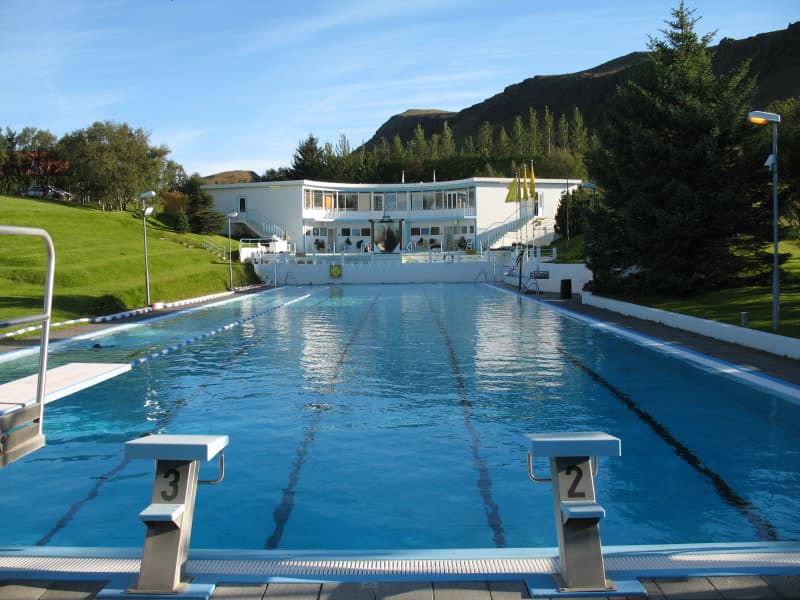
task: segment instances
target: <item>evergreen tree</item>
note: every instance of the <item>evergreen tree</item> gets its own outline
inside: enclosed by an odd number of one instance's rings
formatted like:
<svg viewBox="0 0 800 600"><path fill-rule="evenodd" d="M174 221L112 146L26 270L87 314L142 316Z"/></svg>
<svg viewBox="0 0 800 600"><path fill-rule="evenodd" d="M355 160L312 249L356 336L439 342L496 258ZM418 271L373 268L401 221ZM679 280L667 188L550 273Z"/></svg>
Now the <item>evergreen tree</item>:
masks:
<svg viewBox="0 0 800 600"><path fill-rule="evenodd" d="M540 126L537 111L531 107L529 110L528 137L527 154L534 157L539 156L542 152L542 143Z"/></svg>
<svg viewBox="0 0 800 600"><path fill-rule="evenodd" d="M190 225L189 220L187 214L184 209L180 208L177 212L175 218L175 231L178 233L186 233L190 231Z"/></svg>
<svg viewBox="0 0 800 600"><path fill-rule="evenodd" d="M202 234L221 232L225 224L227 218L213 209L213 197L202 187L205 183L201 176L196 173L187 179L182 190L187 197L186 215L192 232Z"/></svg>
<svg viewBox="0 0 800 600"><path fill-rule="evenodd" d="M699 292L728 283L742 272L753 273L763 269L761 247L768 238L769 212L758 198L749 179L754 167L745 162L743 147L748 135L747 112L751 105L754 83L747 75L748 64L720 77L712 73L709 46L713 33L699 39L694 28L697 20L683 2L673 12L663 39L650 39L651 60L638 78L620 86L613 102L609 124L602 136L603 149L594 155L593 173L605 191L605 204L590 217L587 239L588 266L594 271L595 286L602 290L637 289L670 293Z"/></svg>
<svg viewBox="0 0 800 600"><path fill-rule="evenodd" d="M780 145L778 152L779 189L782 216L788 227L788 232L795 240L800 240L800 96L774 102L768 107L769 111L781 114L781 123L779 127ZM759 137L760 141L756 145L756 160L763 157L764 153L771 147L771 127L759 127L760 133ZM765 169L761 175L772 184L772 173Z"/></svg>
<svg viewBox="0 0 800 600"><path fill-rule="evenodd" d="M293 157L291 169L291 177L294 179L307 179L322 178L325 169L324 152L320 147L317 138L310 134L298 147Z"/></svg>
<svg viewBox="0 0 800 600"><path fill-rule="evenodd" d="M477 150L480 156L485 159L489 159L492 155L494 149L493 136L494 130L492 124L487 121L484 121L479 128L477 142Z"/></svg>
<svg viewBox="0 0 800 600"><path fill-rule="evenodd" d="M501 126L498 136L498 138L495 150L495 154L499 157L508 157L511 153L511 141L505 129L505 127Z"/></svg>
<svg viewBox="0 0 800 600"><path fill-rule="evenodd" d="M570 150L574 153L580 155L585 155L589 145L588 131L585 126L581 111L578 107L575 107L573 113L570 125Z"/></svg>
<svg viewBox="0 0 800 600"><path fill-rule="evenodd" d="M518 114L514 121L512 132L512 154L517 157L532 156L533 152L526 152L526 143L527 133L521 116Z"/></svg>
<svg viewBox="0 0 800 600"><path fill-rule="evenodd" d="M542 141L543 149L545 154L551 154L554 134L554 119L553 115L550 111L548 106L545 106L543 130L542 137L543 137Z"/></svg>
<svg viewBox="0 0 800 600"><path fill-rule="evenodd" d="M447 121L444 121L441 137L441 147L440 151L442 159L447 159L456 156L456 147L454 135Z"/></svg>
<svg viewBox="0 0 800 600"><path fill-rule="evenodd" d="M556 145L563 150L570 150L569 127L566 115L562 114L559 119L558 122L556 134Z"/></svg>

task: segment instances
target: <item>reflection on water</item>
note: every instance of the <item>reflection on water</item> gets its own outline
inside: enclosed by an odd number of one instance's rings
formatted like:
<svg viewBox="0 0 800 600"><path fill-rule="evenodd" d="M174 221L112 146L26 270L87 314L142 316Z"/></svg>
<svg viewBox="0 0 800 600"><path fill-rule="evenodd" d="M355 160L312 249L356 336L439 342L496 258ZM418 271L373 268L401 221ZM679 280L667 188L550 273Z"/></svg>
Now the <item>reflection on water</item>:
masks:
<svg viewBox="0 0 800 600"><path fill-rule="evenodd" d="M286 287L55 349L51 366L76 361L129 361L193 339L186 347L137 366L129 373L48 405L45 419L46 447L2 472L5 508L14 516L0 534L5 544L139 546L144 532L135 516L149 499L153 473L150 463L122 460L123 442L150 433L229 434L225 482L199 490L193 547L380 548L492 547L498 538L487 523L487 497L508 546L555 546L550 487L528 482L523 434L532 431L602 430L622 438L623 457L601 459L597 495L609 514L602 524L606 544L762 540L754 522L768 523L782 540L800 537L795 517L800 507L800 415L796 406L557 315L542 305L481 285ZM0 364L0 378L11 378L31 367L28 360ZM679 451L642 418L646 413L687 451ZM729 498L741 498L758 518L752 521ZM201 334L237 322L241 323L203 340ZM706 471L693 467L683 454L695 455ZM721 480L736 496L720 494Z"/></svg>

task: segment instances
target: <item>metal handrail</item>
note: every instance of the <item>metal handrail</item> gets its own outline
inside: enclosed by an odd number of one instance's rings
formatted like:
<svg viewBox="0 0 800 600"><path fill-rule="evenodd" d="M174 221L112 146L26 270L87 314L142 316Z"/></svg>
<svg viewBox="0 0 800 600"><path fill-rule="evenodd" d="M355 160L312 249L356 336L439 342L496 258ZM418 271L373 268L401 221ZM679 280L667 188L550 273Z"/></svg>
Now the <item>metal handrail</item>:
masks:
<svg viewBox="0 0 800 600"><path fill-rule="evenodd" d="M55 267L55 252L53 242L47 231L39 228L8 226L0 225L0 235L16 235L36 237L41 238L44 242L47 253L47 263L43 304L43 312L38 314L7 319L0 321L0 328L36 322L40 322L42 327L39 355L39 367L37 379L36 402L38 404L37 435L42 437L43 425L44 399L46 386L47 364L49 338L52 309L53 286Z"/></svg>

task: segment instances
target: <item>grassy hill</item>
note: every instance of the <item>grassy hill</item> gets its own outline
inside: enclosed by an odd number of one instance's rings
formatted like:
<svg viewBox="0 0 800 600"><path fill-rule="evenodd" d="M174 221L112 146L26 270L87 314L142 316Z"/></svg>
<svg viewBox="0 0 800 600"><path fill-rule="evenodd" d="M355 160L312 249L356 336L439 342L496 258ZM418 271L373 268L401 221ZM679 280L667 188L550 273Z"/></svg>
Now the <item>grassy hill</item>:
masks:
<svg viewBox="0 0 800 600"><path fill-rule="evenodd" d="M234 170L217 173L204 177L207 183L214 184L222 184L245 183L259 182L261 179L259 175L253 171L241 170Z"/></svg>
<svg viewBox="0 0 800 600"><path fill-rule="evenodd" d="M145 292L143 232L141 217L131 212L103 212L95 209L65 205L54 201L0 196L0 224L44 228L50 235L55 245L56 263L53 309L54 321L111 313L144 306L146 302ZM152 216L148 221L148 249L151 301L171 301L225 291L229 282L228 262L201 248L204 236L227 246L227 237L174 233L156 218ZM0 236L0 314L5 318L41 312L46 256L41 239L16 236ZM244 264L234 264L234 286L252 282Z"/></svg>

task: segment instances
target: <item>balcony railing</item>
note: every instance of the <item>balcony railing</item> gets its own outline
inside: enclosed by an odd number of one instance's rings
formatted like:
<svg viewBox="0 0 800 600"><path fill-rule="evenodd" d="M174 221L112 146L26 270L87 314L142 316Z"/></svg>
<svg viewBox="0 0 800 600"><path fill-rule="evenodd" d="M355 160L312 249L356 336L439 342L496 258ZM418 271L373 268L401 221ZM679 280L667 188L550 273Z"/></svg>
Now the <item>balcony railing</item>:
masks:
<svg viewBox="0 0 800 600"><path fill-rule="evenodd" d="M407 210L365 211L341 209L303 209L303 218L321 221L353 220L364 221L371 219L379 220L385 216L395 219L458 219L476 216L476 209L472 207L464 207L460 208L424 210Z"/></svg>

